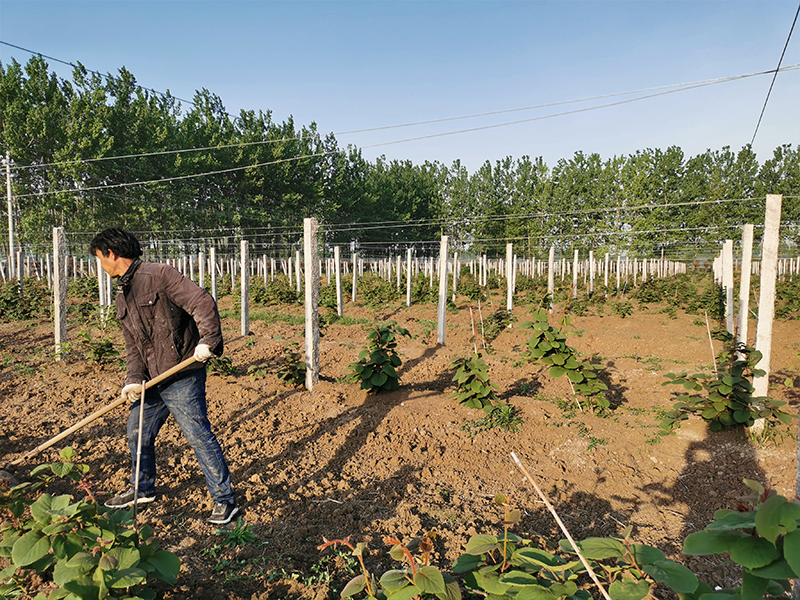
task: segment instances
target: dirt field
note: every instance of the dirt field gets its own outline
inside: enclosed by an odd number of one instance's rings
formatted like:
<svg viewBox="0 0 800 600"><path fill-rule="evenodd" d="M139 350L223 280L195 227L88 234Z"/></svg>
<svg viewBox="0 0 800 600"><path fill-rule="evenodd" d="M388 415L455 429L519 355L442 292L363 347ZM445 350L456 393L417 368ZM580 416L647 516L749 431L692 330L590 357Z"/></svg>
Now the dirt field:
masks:
<svg viewBox="0 0 800 600"><path fill-rule="evenodd" d="M226 535L203 521L212 507L196 460L172 421L162 431L158 456L160 501L145 508L141 517L155 528L165 548L180 555L182 566L178 587L156 586L163 598L334 598L349 575L335 570L345 560L327 558L316 550L323 538L346 537L370 543L368 563L380 571L390 565L381 538L389 533L406 540L427 531L436 531L437 565L447 570L473 533L497 533L502 514L490 500L498 492L514 494L525 515L516 533L557 541L562 536L537 496L513 465L509 455L513 450L528 466L575 537L616 535L631 523L635 540L656 546L695 570L710 584L732 584L738 574L719 557L705 559L681 557L682 539L710 523L714 510L735 507L738 498L748 492L741 479L756 479L792 497L795 473L795 426L781 430L786 439L759 447L740 430L711 434L703 422L692 417L674 436L657 437L658 411L672 407L676 387L661 387L667 372L710 370L712 361L706 329L693 314L676 317L637 307L632 316L574 317L566 331L569 344L586 356L597 355L610 375L612 397L621 404L605 419L581 412L571 400L566 379L553 380L537 364L518 364L528 333L517 326L531 313L524 305L514 310L519 322L499 335L484 356L501 397L519 409L524 420L521 432L471 431L464 424L483 415L460 406L452 399L451 360L471 353L471 326L468 306L463 302L448 314L447 345L436 345L436 306L391 307L377 313L348 303L344 314L353 319L395 320L414 336L401 339L400 390L369 396L355 384L340 382L365 341L362 324L328 326L321 344L321 383L311 392L285 385L275 376L286 343L302 340L304 326L253 319L251 337L240 338L238 321L225 318L226 354L238 371L233 375L211 374L208 385L210 417L228 458L245 519L256 539L237 549L220 546ZM0 454L5 464L117 397L124 376L117 363L101 365L82 360L79 353L58 365L46 356L53 339L49 323L0 324ZM69 438L81 461L89 464L97 496L104 500L127 485L129 471L124 422L127 409L118 409ZM798 389L784 386L787 377L800 384L797 322L775 322L771 396L789 401L791 413L798 414ZM11 472L23 481L34 465L57 458L50 451ZM302 314L299 307L270 309L272 315Z"/></svg>

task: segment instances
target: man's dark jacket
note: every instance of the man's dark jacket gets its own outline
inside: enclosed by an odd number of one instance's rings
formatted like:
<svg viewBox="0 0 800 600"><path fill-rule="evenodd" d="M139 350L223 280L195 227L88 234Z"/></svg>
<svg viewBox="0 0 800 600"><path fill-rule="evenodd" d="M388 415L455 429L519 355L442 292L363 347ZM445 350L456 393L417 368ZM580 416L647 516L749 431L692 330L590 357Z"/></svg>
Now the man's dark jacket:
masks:
<svg viewBox="0 0 800 600"><path fill-rule="evenodd" d="M193 355L195 348L198 344L208 344L214 354L219 355L223 352L223 344L220 319L216 303L211 295L172 267L164 264L135 261L121 279L123 289L116 296L117 316L122 326L126 347L126 359L127 369L125 384L138 383L155 377ZM194 368L204 367L203 363L197 363Z"/></svg>

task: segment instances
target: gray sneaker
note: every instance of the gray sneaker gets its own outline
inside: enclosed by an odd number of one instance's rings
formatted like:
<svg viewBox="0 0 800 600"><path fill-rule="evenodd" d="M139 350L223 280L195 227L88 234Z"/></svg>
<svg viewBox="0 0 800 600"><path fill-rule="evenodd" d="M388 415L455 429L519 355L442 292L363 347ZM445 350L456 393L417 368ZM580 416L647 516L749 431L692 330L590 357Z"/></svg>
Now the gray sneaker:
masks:
<svg viewBox="0 0 800 600"><path fill-rule="evenodd" d="M134 503L134 491L132 488L116 496L107 501L104 505L109 508L120 509L131 507ZM151 503L155 500L155 495L144 495L140 493L136 501L137 505L141 505Z"/></svg>
<svg viewBox="0 0 800 600"><path fill-rule="evenodd" d="M207 521L208 523L221 525L229 523L239 512L238 505L234 504L215 503L211 514Z"/></svg>

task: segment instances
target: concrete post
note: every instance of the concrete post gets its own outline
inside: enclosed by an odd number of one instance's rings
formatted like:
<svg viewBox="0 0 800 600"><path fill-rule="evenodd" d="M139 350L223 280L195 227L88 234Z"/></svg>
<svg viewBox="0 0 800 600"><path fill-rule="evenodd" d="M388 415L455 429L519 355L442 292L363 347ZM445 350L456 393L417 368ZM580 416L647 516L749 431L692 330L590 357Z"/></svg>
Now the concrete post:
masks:
<svg viewBox="0 0 800 600"><path fill-rule="evenodd" d="M62 359L60 355L62 347L67 341L67 262L64 228L56 227L53 232L54 270L55 274L54 281L54 321L55 340L54 348L57 361Z"/></svg>
<svg viewBox="0 0 800 600"><path fill-rule="evenodd" d="M318 304L319 298L320 270L318 256L318 221L314 218L304 218L304 225L305 293L305 334L306 388L311 392L319 380L320 345Z"/></svg>

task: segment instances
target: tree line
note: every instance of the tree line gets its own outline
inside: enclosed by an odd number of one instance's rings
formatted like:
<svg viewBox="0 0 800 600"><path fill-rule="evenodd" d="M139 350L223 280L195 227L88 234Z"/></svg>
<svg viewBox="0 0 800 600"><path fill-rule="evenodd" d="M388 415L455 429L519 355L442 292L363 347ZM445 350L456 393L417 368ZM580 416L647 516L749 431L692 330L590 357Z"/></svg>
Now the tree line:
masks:
<svg viewBox="0 0 800 600"><path fill-rule="evenodd" d="M450 235L455 248L497 255L510 240L529 253L543 253L551 245L568 254L575 249L646 255L688 256L717 253L721 239L739 239L742 224L763 224L765 194L784 194L783 242L792 253L800 241L800 148L782 144L761 164L749 145L736 152L727 147L688 157L677 146L604 159L598 154L578 152L550 167L540 158L520 157L486 162L472 174L458 160L450 165L427 161L420 165L407 160L365 160L357 146L341 147L333 134L321 134L316 126L274 121L270 111L241 111L236 117L227 113L221 99L207 89L197 91L189 107L171 96L144 89L124 66L117 75L101 76L78 64L69 81L56 76L42 57L33 57L23 66L14 60L0 67L0 148L12 158L14 213L20 240L26 247L47 246L53 226L63 226L74 241L112 225L139 232L143 238L196 246L214 243L234 249L238 239L248 238L256 252L288 253L299 238L304 216L319 219L324 241L379 255L413 246L419 254L437 253L439 235Z"/></svg>

